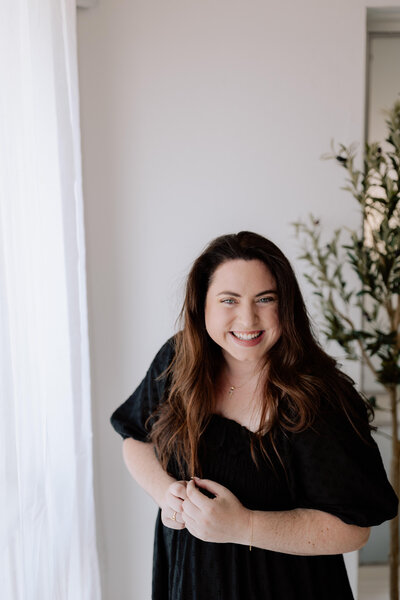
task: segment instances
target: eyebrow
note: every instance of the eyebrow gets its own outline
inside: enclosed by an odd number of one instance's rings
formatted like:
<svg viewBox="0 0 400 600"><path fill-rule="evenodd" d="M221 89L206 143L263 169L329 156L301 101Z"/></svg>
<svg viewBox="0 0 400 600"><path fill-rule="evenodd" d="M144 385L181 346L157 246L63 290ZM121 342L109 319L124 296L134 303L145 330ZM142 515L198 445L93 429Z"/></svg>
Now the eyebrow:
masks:
<svg viewBox="0 0 400 600"><path fill-rule="evenodd" d="M271 289L260 292L254 296L257 297L259 297L264 295L274 293L272 294L277 294L277 290ZM241 295L231 291L224 291L219 293L218 292L217 296L224 295L229 295L235 297L241 297Z"/></svg>

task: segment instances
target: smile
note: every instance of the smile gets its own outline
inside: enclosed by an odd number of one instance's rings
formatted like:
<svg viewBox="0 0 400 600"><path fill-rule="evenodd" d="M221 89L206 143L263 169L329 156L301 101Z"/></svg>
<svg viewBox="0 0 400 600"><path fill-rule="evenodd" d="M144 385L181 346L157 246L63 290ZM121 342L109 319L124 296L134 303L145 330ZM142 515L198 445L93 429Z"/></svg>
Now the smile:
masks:
<svg viewBox="0 0 400 600"><path fill-rule="evenodd" d="M233 342L236 346L246 347L247 348L259 345L264 340L265 330L260 330L256 331L246 332L234 331L230 331L231 338Z"/></svg>
<svg viewBox="0 0 400 600"><path fill-rule="evenodd" d="M246 341L253 340L259 338L263 333L262 329L261 331L251 332L237 332L231 331L230 333L236 338L240 340L244 340Z"/></svg>

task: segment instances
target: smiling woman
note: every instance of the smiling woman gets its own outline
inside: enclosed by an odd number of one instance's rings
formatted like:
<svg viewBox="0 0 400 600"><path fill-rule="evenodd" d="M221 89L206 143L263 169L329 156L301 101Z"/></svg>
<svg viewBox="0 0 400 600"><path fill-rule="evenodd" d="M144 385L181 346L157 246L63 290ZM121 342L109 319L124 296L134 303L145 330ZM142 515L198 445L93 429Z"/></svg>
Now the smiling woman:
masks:
<svg viewBox="0 0 400 600"><path fill-rule="evenodd" d="M269 269L260 260L248 260L239 259L226 262L219 266L213 275L207 292L205 308L205 316L206 330L213 341L221 347L223 356L227 364L234 368L233 364L243 361L249 363L248 368L257 369L263 358L280 337L280 328L277 301L278 301L275 281ZM225 289L234 291L220 291Z"/></svg>
<svg viewBox="0 0 400 600"><path fill-rule="evenodd" d="M396 515L398 501L388 481L376 446L371 437L367 406L348 377L339 370L335 361L322 350L312 333L300 289L288 260L272 242L255 233L242 232L219 237L210 244L194 263L188 277L180 331L161 348L139 387L110 417L114 428L124 437L123 454L130 473L160 506L156 529L153 577L153 600L215 600L338 600L353 599L341 553L360 548L367 542L370 527Z"/></svg>

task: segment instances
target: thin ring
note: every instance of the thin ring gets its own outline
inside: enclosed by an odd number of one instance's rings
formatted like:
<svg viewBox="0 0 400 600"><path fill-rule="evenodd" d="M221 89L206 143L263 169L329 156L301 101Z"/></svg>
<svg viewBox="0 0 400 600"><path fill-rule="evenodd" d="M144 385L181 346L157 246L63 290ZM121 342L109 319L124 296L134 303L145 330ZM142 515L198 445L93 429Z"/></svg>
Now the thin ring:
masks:
<svg viewBox="0 0 400 600"><path fill-rule="evenodd" d="M177 512L175 510L171 518L171 520L176 521L176 516Z"/></svg>

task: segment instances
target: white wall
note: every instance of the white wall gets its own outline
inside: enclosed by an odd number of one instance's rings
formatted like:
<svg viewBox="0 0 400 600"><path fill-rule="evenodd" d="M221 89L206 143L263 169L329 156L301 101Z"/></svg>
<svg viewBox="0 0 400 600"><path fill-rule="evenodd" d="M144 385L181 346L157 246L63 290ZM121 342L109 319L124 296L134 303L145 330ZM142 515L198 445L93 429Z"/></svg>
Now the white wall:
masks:
<svg viewBox="0 0 400 600"><path fill-rule="evenodd" d="M172 333L178 309L182 282L190 263L208 241L216 235L248 228L274 240L301 269L291 222L313 211L330 227L359 222L356 203L340 189L344 173L332 162L320 162L319 155L329 150L330 138L346 143L363 138L366 0L306 0L302 2L249 0L100 0L96 8L78 11L78 27L89 310L91 347L97 515L104 600L148 600L150 585L154 507L125 471L121 458L121 442L108 423L109 416L139 382L159 345ZM396 3L375 0L376 6Z"/></svg>

